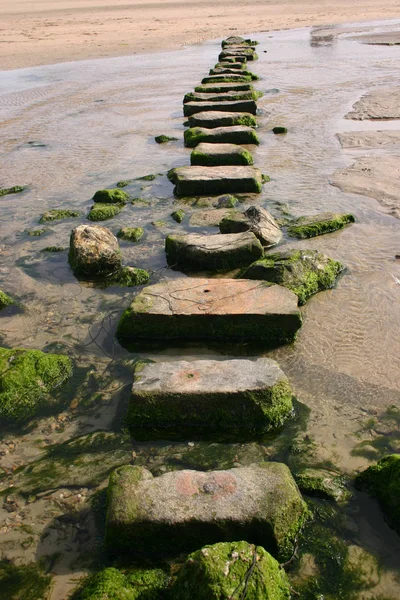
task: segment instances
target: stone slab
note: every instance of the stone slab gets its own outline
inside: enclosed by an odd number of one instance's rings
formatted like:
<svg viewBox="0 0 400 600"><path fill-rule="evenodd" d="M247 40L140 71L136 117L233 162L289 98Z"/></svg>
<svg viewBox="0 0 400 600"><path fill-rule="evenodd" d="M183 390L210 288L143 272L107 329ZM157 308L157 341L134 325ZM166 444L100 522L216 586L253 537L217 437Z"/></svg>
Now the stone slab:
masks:
<svg viewBox="0 0 400 600"><path fill-rule="evenodd" d="M292 390L286 377L275 361L267 358L256 359L179 361L170 362L140 362L136 364L130 404L127 417L128 428L135 439L199 439L228 440L251 439L281 426L292 412Z"/></svg>
<svg viewBox="0 0 400 600"><path fill-rule="evenodd" d="M183 235L169 235L166 239L165 246L168 266L183 271L230 271L250 264L263 255L263 248L253 233L249 232L225 235L224 237L219 234L205 235L194 233Z"/></svg>
<svg viewBox="0 0 400 600"><path fill-rule="evenodd" d="M231 62L223 61L215 64L215 69L222 68L226 68L238 70L243 70L245 67L244 63L238 62Z"/></svg>
<svg viewBox="0 0 400 600"><path fill-rule="evenodd" d="M191 153L191 165L210 166L233 165L253 165L253 158L249 151L237 144L205 143L199 143Z"/></svg>
<svg viewBox="0 0 400 600"><path fill-rule="evenodd" d="M190 116L196 113L206 111L216 111L239 112L246 112L255 115L257 112L257 103L253 100L248 100L228 101L193 101L185 103L183 107L184 116Z"/></svg>
<svg viewBox="0 0 400 600"><path fill-rule="evenodd" d="M221 62L227 58L234 57L237 62L242 62L242 57L246 61L252 61L258 58L256 53L250 47L249 49L240 47L230 47L230 48L222 51L219 55L218 60Z"/></svg>
<svg viewBox="0 0 400 600"><path fill-rule="evenodd" d="M201 83L204 85L206 84L219 83L244 83L253 81L251 77L242 75L239 72L238 74L226 75L217 75L207 76L203 78Z"/></svg>
<svg viewBox="0 0 400 600"><path fill-rule="evenodd" d="M238 68L232 68L228 65L229 66L215 67L212 69L210 69L209 74L210 76L215 75L222 75L239 74L249 76L251 76L251 72L247 70L243 69L240 70L240 74ZM244 64L242 63L236 63L239 64Z"/></svg>
<svg viewBox="0 0 400 600"><path fill-rule="evenodd" d="M173 471L155 478L145 467L123 466L112 473L109 483L105 542L110 553L125 553L132 557L164 557L194 550L205 544L210 544L220 541L244 540L261 545L280 560L288 560L293 553L295 539L306 517L307 508L287 466L276 462L265 462L228 470L203 472L190 470Z"/></svg>
<svg viewBox="0 0 400 600"><path fill-rule="evenodd" d="M259 145L259 140L255 129L251 127L240 125L235 126L231 126L215 128L211 129L198 127L186 129L184 133L184 142L186 147L195 147L201 143L210 143L216 145L224 144L255 145Z"/></svg>
<svg viewBox="0 0 400 600"><path fill-rule="evenodd" d="M221 233L237 233L243 231L249 231L253 232L263 245L268 247L276 244L280 242L282 238L282 232L279 226L271 214L265 209L261 207L252 206L243 213L237 212L226 217L220 222L220 229Z"/></svg>
<svg viewBox="0 0 400 600"><path fill-rule="evenodd" d="M250 90L248 91L240 91L220 92L215 94L207 93L192 92L185 95L183 102L185 104L189 102L223 102L228 101L249 100L253 100L255 96L255 92Z"/></svg>
<svg viewBox="0 0 400 600"><path fill-rule="evenodd" d="M202 85L195 87L195 92L204 93L211 93L229 91L243 91L254 90L253 86L251 82L215 82L208 84Z"/></svg>
<svg viewBox="0 0 400 600"><path fill-rule="evenodd" d="M303 239L325 234L344 228L346 225L355 221L355 217L351 214L325 212L327 213L320 213L315 215L299 217L288 226L287 232L289 236Z"/></svg>
<svg viewBox="0 0 400 600"><path fill-rule="evenodd" d="M216 195L234 193L260 193L262 188L262 175L259 169L251 166L234 166L212 167L189 166L176 168L169 172L169 178L175 185L175 194L178 196L189 196Z"/></svg>
<svg viewBox="0 0 400 600"><path fill-rule="evenodd" d="M203 111L205 112L196 113L188 118L190 127L199 127L209 129L214 129L220 127L228 127L242 125L252 127L256 127L257 124L255 116L249 113L242 113L218 111Z"/></svg>
<svg viewBox="0 0 400 600"><path fill-rule="evenodd" d="M285 287L261 281L218 278L196 278L180 277L145 287L135 296L130 306L123 314L118 325L117 336L122 343L132 341L141 343L145 340L172 341L198 341L251 342L261 343L265 347L275 347L294 340L302 322L301 313L297 305L297 296Z"/></svg>

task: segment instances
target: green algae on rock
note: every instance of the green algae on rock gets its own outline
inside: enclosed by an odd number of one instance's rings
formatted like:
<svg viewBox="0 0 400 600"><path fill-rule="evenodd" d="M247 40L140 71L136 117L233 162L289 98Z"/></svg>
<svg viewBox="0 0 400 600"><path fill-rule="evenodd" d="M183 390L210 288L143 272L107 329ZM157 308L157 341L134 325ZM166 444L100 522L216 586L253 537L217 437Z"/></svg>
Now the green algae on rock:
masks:
<svg viewBox="0 0 400 600"><path fill-rule="evenodd" d="M219 224L220 232L224 234L235 233L246 231L251 231L260 241L263 246L269 247L280 242L282 238L282 233L280 227L271 214L263 207L251 206L243 213L235 211L223 218Z"/></svg>
<svg viewBox="0 0 400 600"><path fill-rule="evenodd" d="M339 274L343 271L344 267L340 262L331 259L316 250L303 250L288 249L269 254L251 265L239 276L243 278L270 281L284 286L290 289L298 296L299 304L303 306L313 294L333 287Z"/></svg>
<svg viewBox="0 0 400 600"><path fill-rule="evenodd" d="M106 220L112 218L121 212L125 205L124 203L119 204L103 203L96 202L92 207L90 211L86 218L94 222Z"/></svg>
<svg viewBox="0 0 400 600"><path fill-rule="evenodd" d="M8 306L15 304L14 300L4 292L0 290L0 310L2 310Z"/></svg>
<svg viewBox="0 0 400 600"><path fill-rule="evenodd" d="M122 256L117 239L110 230L104 227L96 225L80 225L71 232L69 255L69 262L74 272L79 275L87 276L100 277L108 273L114 273L120 271L122 267Z"/></svg>
<svg viewBox="0 0 400 600"><path fill-rule="evenodd" d="M56 209L52 209L47 211L43 214L39 220L39 223L43 223L70 218L74 218L78 217L82 214L78 211L70 210Z"/></svg>
<svg viewBox="0 0 400 600"><path fill-rule="evenodd" d="M204 544L245 539L257 545L262 541L266 550L280 560L288 560L292 555L296 538L308 515L307 507L287 466L276 462L262 462L245 467L207 472L187 470L173 471L154 478L146 468L129 466L118 468L109 477L105 544L111 554L128 554L130 558L152 556L152 558L171 556L177 556L183 552L190 552Z"/></svg>
<svg viewBox="0 0 400 600"><path fill-rule="evenodd" d="M135 367L131 399L126 422L133 437L140 440L157 439L207 439L236 441L254 438L282 426L292 413L292 391L288 380L275 361L265 358L254 360L242 359L219 361L207 360L164 362L138 362Z"/></svg>
<svg viewBox="0 0 400 600"><path fill-rule="evenodd" d="M1 588L0 597L3 600L42 600L49 597L52 583L52 576L46 573L40 563L31 563L17 566L10 561L5 559L0 559L0 584Z"/></svg>
<svg viewBox="0 0 400 600"><path fill-rule="evenodd" d="M235 165L253 165L254 163L253 158L250 152L238 144L226 144L204 143L204 142L197 145L192 152L190 157L191 165L210 166Z"/></svg>
<svg viewBox="0 0 400 600"><path fill-rule="evenodd" d="M209 129L214 129L220 127L234 126L241 125L255 128L257 124L255 116L250 113L215 111L203 111L190 116L188 120L191 128L199 127Z"/></svg>
<svg viewBox="0 0 400 600"><path fill-rule="evenodd" d="M54 399L49 394L64 383L72 374L72 362L67 356L44 353L38 350L0 348L0 371L2 375L0 383L0 419L20 421L33 416L41 407L54 405Z"/></svg>
<svg viewBox="0 0 400 600"><path fill-rule="evenodd" d="M0 188L0 197L11 194L14 194L19 193L27 189L27 186L12 186L14 187L6 188Z"/></svg>
<svg viewBox="0 0 400 600"><path fill-rule="evenodd" d="M164 571L160 569L151 569L153 570L142 569L128 570L125 574L114 567L109 567L86 578L72 596L71 600L98 600L102 599L117 600L159 600L161 591L167 586L168 578Z"/></svg>
<svg viewBox="0 0 400 600"><path fill-rule="evenodd" d="M153 181L156 179L157 175L158 174L149 174L144 176L138 177L134 180L141 181Z"/></svg>
<svg viewBox="0 0 400 600"><path fill-rule="evenodd" d="M43 235L49 231L49 229L47 228L43 228L39 229L31 229L26 231L27 234L31 237L39 237Z"/></svg>
<svg viewBox="0 0 400 600"><path fill-rule="evenodd" d="M154 138L156 143L161 144L163 144L172 141L177 141L178 138L172 137L163 134L158 136L157 136Z"/></svg>
<svg viewBox="0 0 400 600"><path fill-rule="evenodd" d="M131 228L127 227L122 227L117 234L117 237L125 241L135 242L139 242L143 236L144 235L144 231L142 227Z"/></svg>
<svg viewBox="0 0 400 600"><path fill-rule="evenodd" d="M272 131L275 135L286 134L287 132L287 128L282 126L275 126L277 127L273 127Z"/></svg>
<svg viewBox="0 0 400 600"><path fill-rule="evenodd" d="M148 283L150 279L149 273L144 269L127 266L109 275L104 278L104 284L107 286L132 287L140 285L144 285Z"/></svg>
<svg viewBox="0 0 400 600"><path fill-rule="evenodd" d="M122 188L127 186L131 184L134 181L131 179L127 179L129 180L122 180L118 182L117 183L116 185L118 188Z"/></svg>
<svg viewBox="0 0 400 600"><path fill-rule="evenodd" d="M178 222L176 223L181 223L183 220L186 214L186 213L184 210L180 209L175 211L174 210L171 214L171 218L172 217L174 221Z"/></svg>
<svg viewBox="0 0 400 600"><path fill-rule="evenodd" d="M304 468L295 475L296 482L301 492L308 495L335 501L339 502L347 500L351 497L351 493L346 486L346 480L344 476L335 472L330 471L326 469L308 468Z"/></svg>
<svg viewBox="0 0 400 600"><path fill-rule="evenodd" d="M247 91L236 91L210 93L206 93L192 92L185 94L183 102L185 104L189 102L202 102L206 101L213 102L229 101L250 100L255 100L260 97L258 92L254 90Z"/></svg>
<svg viewBox="0 0 400 600"><path fill-rule="evenodd" d="M288 236L304 239L313 237L328 233L344 228L347 224L355 222L355 217L351 214L341 214L328 212L310 216L304 216L297 219L291 223L287 230Z"/></svg>
<svg viewBox="0 0 400 600"><path fill-rule="evenodd" d="M93 197L94 202L98 203L107 204L117 204L129 202L130 198L129 194L120 189L122 186L117 184L118 187L113 189L106 189L100 190L95 193ZM126 182L118 182L121 184Z"/></svg>
<svg viewBox="0 0 400 600"><path fill-rule="evenodd" d="M244 541L227 542L205 547L189 555L184 565L181 569L171 589L171 597L176 600L218 600L232 598L245 598L249 600L289 600L291 596L289 581L285 572L276 560L262 546L255 546Z"/></svg>
<svg viewBox="0 0 400 600"><path fill-rule="evenodd" d="M240 125L235 126L219 127L210 129L201 127L196 127L185 130L184 135L184 143L186 147L194 147L203 142L218 144L224 143L239 144L252 144L259 145L259 140L255 130L251 127Z"/></svg>
<svg viewBox="0 0 400 600"><path fill-rule="evenodd" d="M384 511L388 521L400 535L400 454L392 454L384 457L378 461L376 465L371 466L359 474L356 478L356 486L360 489L365 490L373 496L377 498Z"/></svg>
<svg viewBox="0 0 400 600"><path fill-rule="evenodd" d="M180 167L172 169L168 172L168 177L171 182L175 184L174 192L176 196L203 196L236 193L261 193L262 189L261 178L261 172L256 168L252 166L238 166L220 166L206 167L198 166Z"/></svg>
<svg viewBox="0 0 400 600"><path fill-rule="evenodd" d="M253 99L248 100L242 99L244 100L225 100L215 101L211 100L197 101L191 101L184 104L183 109L184 116L188 117L198 113L206 111L221 112L230 112L249 113L253 115L257 115L257 104Z"/></svg>
<svg viewBox="0 0 400 600"><path fill-rule="evenodd" d="M230 91L248 91L254 89L252 82L212 82L211 83L198 86L195 87L195 92L204 93L214 93Z"/></svg>

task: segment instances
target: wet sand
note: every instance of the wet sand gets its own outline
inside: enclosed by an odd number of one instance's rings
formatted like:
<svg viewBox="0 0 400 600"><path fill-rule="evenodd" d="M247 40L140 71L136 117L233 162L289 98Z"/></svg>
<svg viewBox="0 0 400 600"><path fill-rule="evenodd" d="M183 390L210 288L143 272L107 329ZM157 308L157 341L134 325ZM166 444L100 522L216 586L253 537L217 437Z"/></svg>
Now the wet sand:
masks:
<svg viewBox="0 0 400 600"><path fill-rule="evenodd" d="M0 7L0 49L0 69L11 69L91 58L116 56L178 48L230 33L262 32L315 25L396 18L398 14L398 3L394 0L387 1L361 0L355 4L344 0L333 0L327 4L316 0L306 0L300 3L293 0L252 0L222 0L217 3L208 1L190 0L134 0L116 0L108 4L102 4L97 0L41 0L27 6L26 0L5 0Z"/></svg>

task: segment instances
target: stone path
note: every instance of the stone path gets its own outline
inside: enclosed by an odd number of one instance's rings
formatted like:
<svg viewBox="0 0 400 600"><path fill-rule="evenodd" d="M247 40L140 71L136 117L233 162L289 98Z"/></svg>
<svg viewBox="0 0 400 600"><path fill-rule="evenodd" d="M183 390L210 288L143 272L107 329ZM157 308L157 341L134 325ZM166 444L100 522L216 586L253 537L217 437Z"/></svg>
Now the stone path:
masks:
<svg viewBox="0 0 400 600"><path fill-rule="evenodd" d="M255 100L245 100L227 101L221 100L223 101L192 101L184 104L184 116L190 116L196 113L206 111L218 111L241 112L247 112L255 115L257 111L257 106Z"/></svg>
<svg viewBox="0 0 400 600"><path fill-rule="evenodd" d="M253 158L249 151L237 144L223 143L200 143L192 152L190 157L191 165L206 166L210 166L249 165L253 165Z"/></svg>
<svg viewBox="0 0 400 600"><path fill-rule="evenodd" d="M211 167L190 166L186 167L180 167L172 170L169 175L170 179L175 185L175 194L178 196L190 196L213 195L232 193L260 193L262 184L262 175L259 169L251 166L219 166Z"/></svg>

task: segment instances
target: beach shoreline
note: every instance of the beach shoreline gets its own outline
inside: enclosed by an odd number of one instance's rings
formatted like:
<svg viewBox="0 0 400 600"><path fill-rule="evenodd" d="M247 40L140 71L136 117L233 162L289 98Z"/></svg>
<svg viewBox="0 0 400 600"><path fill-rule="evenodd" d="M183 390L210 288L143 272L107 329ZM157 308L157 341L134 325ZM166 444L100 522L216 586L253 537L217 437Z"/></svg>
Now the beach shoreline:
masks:
<svg viewBox="0 0 400 600"><path fill-rule="evenodd" d="M112 6L101 5L98 0L41 0L27 9L25 0L5 0L0 7L0 19L2 23L0 30L0 70L9 70L72 61L130 55L176 49L227 35L264 32L331 24L379 21L399 17L399 12L397 0L390 0L386 3L363 0L354 7L344 0L335 0L330 3L321 5L317 0L307 0L300 4L287 0L279 3L275 0L255 0L251 3L244 0L223 0L217 4L195 0L163 0L150 2L146 0L116 0Z"/></svg>

